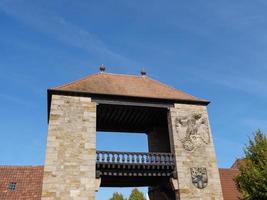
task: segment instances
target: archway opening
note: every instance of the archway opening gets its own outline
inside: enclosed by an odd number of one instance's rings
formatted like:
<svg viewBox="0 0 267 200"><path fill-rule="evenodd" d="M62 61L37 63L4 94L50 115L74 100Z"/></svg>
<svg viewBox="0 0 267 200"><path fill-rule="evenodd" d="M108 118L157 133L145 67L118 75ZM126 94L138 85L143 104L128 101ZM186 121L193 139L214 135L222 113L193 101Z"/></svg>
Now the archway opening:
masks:
<svg viewBox="0 0 267 200"><path fill-rule="evenodd" d="M97 162L96 167L97 178L101 178L101 182L99 190L95 197L100 200L110 198L114 192L122 192L124 196L128 196L132 189L136 187L140 187L141 191L148 197L148 191L156 190L154 189L169 184L169 178L172 177L172 173L174 166L173 158L171 153L167 119L168 108L157 107L137 106L129 105L99 104L97 107L97 138L96 142L97 152Z"/></svg>

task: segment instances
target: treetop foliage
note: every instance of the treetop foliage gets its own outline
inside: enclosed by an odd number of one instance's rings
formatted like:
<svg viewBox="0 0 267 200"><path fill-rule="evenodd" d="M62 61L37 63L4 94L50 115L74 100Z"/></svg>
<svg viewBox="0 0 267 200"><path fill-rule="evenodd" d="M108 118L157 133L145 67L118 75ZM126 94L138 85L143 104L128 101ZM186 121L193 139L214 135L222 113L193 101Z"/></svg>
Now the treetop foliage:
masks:
<svg viewBox="0 0 267 200"><path fill-rule="evenodd" d="M243 160L244 160L244 164L239 167L239 174L236 176L235 181L239 190L243 195L244 200L267 200L267 136L259 130L254 134L254 137L249 139L248 145L245 146L244 151L245 156Z"/></svg>
<svg viewBox="0 0 267 200"><path fill-rule="evenodd" d="M128 200L146 200L146 199L143 193L136 188L132 190L130 196ZM109 200L127 200L127 198L124 198L122 194L117 192L113 193L112 199L111 197Z"/></svg>
<svg viewBox="0 0 267 200"><path fill-rule="evenodd" d="M133 189L128 200L145 200L146 199L143 193L136 188L134 189Z"/></svg>
<svg viewBox="0 0 267 200"><path fill-rule="evenodd" d="M113 193L112 199L111 197L109 200L126 200L121 193L117 192Z"/></svg>

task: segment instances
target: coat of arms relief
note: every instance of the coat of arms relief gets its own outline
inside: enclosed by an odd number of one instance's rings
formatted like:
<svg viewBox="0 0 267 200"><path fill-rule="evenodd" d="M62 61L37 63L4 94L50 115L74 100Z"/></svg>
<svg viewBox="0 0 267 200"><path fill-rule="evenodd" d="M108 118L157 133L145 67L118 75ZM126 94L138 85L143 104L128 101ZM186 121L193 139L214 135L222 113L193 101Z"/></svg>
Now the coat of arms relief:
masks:
<svg viewBox="0 0 267 200"><path fill-rule="evenodd" d="M208 177L206 168L200 167L195 167L190 169L191 171L192 182L196 188L197 187L198 189L202 189L206 187L208 183Z"/></svg>
<svg viewBox="0 0 267 200"><path fill-rule="evenodd" d="M188 116L184 116L178 117L175 119L175 125L176 131L178 135L178 139L182 142L184 149L191 152L202 146L207 144L210 142L210 138L208 122L207 118L205 117L200 113L195 113L193 114Z"/></svg>

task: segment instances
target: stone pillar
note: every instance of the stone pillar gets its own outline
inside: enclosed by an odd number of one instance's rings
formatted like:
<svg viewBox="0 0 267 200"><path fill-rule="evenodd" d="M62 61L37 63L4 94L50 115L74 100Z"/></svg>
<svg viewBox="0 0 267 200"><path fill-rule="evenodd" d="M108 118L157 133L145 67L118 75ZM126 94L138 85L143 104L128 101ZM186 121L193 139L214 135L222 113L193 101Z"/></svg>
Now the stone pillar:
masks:
<svg viewBox="0 0 267 200"><path fill-rule="evenodd" d="M148 131L148 142L149 152L170 152L170 148L169 135L168 130L167 128L159 127L154 127L152 130Z"/></svg>
<svg viewBox="0 0 267 200"><path fill-rule="evenodd" d="M172 181L178 181L178 189L176 192L177 196L176 199L183 200L195 200L199 199L204 200L223 200L219 175L211 132L208 119L207 106L195 105L175 104L174 108L170 108L168 120L171 148L172 152L175 154L177 179Z"/></svg>
<svg viewBox="0 0 267 200"><path fill-rule="evenodd" d="M148 142L149 152L170 152L170 142L169 138L168 127L152 127L154 128L149 131L148 132ZM157 186L149 187L148 191L150 200L173 200L174 198L174 193L170 186L170 182L166 181Z"/></svg>
<svg viewBox="0 0 267 200"><path fill-rule="evenodd" d="M95 175L96 149L96 104L92 102L90 98L81 97L65 96L53 95L51 102L50 117L49 121L47 143L42 194L42 200L95 200L95 186L96 182Z"/></svg>

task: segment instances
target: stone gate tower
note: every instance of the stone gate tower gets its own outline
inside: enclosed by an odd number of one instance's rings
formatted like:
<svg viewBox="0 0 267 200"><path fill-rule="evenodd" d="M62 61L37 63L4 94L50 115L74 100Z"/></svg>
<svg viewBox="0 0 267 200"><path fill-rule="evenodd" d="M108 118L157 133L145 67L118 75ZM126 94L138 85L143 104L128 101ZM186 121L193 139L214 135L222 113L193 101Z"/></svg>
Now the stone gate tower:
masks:
<svg viewBox="0 0 267 200"><path fill-rule="evenodd" d="M143 72L138 76L105 73L105 68L101 65L99 73L90 75L80 80L57 87L48 90L48 114L49 122L42 194L42 200L62 199L67 200L95 200L95 193L99 187L111 187L148 186L150 200L195 200L199 199L206 200L222 200L222 195L211 131L209 125L207 109L208 101L194 97L150 78ZM133 132L147 135L149 152L113 152L101 150L96 150L96 131L113 131Z"/></svg>

